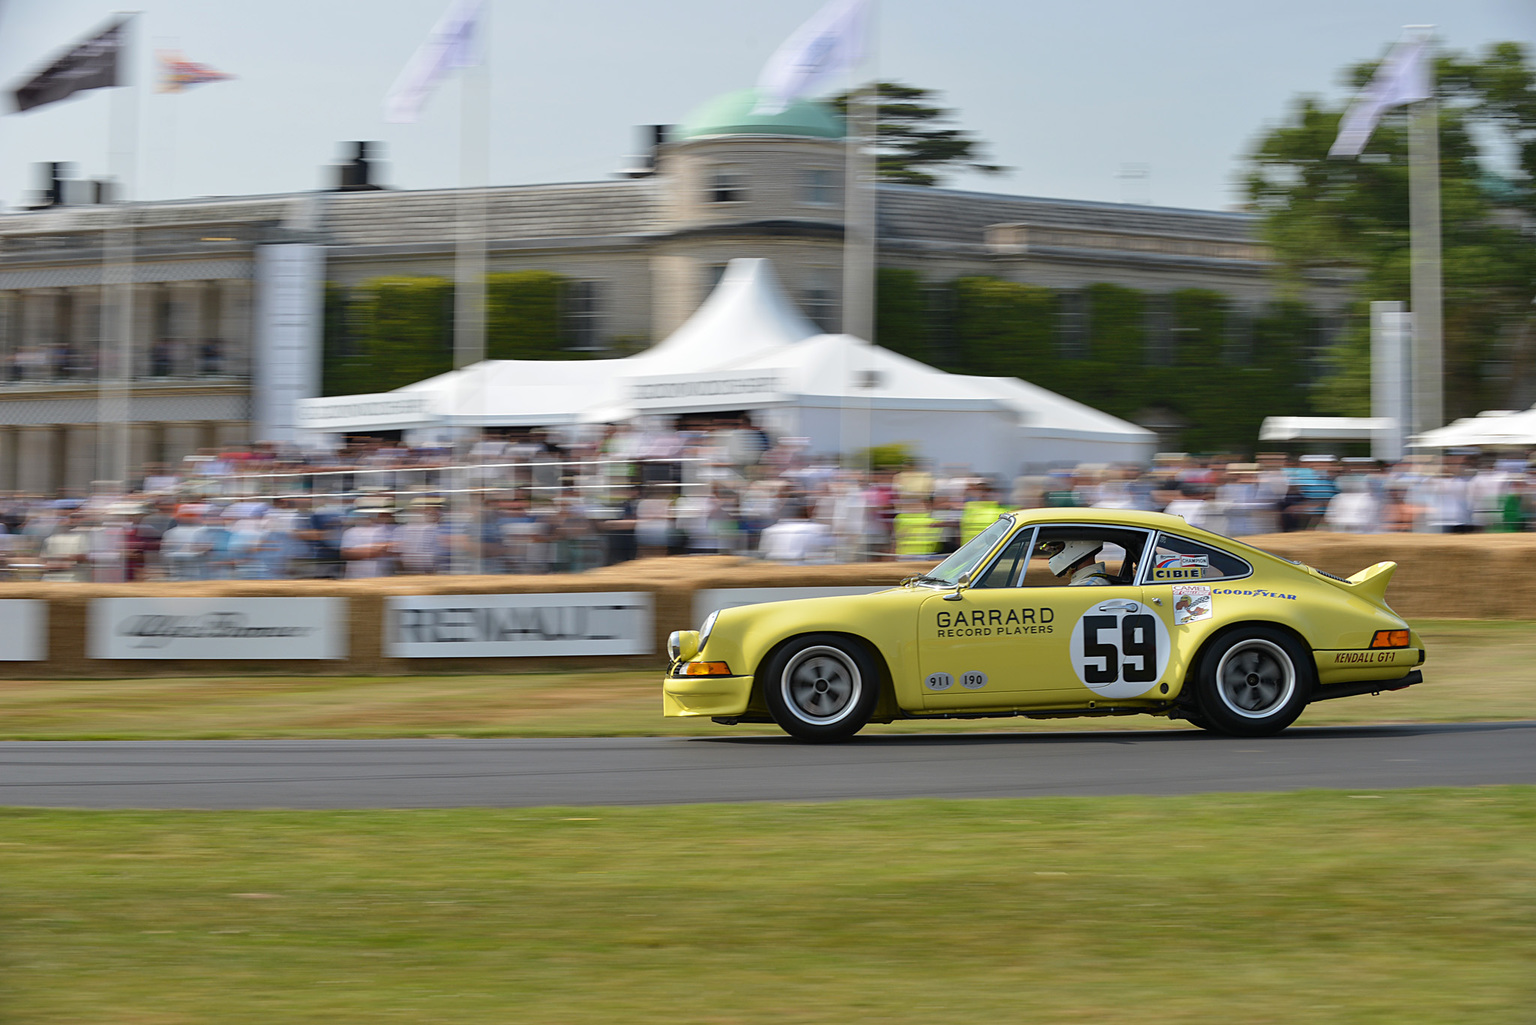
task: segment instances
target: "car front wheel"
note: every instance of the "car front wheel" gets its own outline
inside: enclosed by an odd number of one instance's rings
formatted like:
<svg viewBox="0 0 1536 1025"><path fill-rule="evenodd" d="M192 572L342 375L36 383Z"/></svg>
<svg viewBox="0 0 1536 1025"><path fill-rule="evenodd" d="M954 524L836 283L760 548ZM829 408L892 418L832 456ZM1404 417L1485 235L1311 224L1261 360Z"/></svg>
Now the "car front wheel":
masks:
<svg viewBox="0 0 1536 1025"><path fill-rule="evenodd" d="M879 674L864 646L846 637L831 635L806 635L786 644L770 659L762 678L766 703L774 720L786 733L805 742L837 742L853 736L867 723L879 698Z"/></svg>
<svg viewBox="0 0 1536 1025"><path fill-rule="evenodd" d="M1295 721L1309 700L1312 684L1310 656L1290 635L1270 627L1254 626L1236 629L1216 639L1202 654L1198 668L1197 691L1200 715L1214 730L1236 736L1263 736L1275 734Z"/></svg>

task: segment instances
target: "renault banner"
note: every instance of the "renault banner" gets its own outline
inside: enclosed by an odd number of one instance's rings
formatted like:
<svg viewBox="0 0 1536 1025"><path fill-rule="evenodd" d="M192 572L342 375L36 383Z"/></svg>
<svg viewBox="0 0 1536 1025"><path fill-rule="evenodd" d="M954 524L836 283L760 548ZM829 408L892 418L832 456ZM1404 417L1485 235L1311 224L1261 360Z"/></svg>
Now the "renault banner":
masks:
<svg viewBox="0 0 1536 1025"><path fill-rule="evenodd" d="M398 596L386 599L383 654L387 657L413 658L602 655L649 654L655 649L652 627L652 595L648 592L592 592L582 593Z"/></svg>

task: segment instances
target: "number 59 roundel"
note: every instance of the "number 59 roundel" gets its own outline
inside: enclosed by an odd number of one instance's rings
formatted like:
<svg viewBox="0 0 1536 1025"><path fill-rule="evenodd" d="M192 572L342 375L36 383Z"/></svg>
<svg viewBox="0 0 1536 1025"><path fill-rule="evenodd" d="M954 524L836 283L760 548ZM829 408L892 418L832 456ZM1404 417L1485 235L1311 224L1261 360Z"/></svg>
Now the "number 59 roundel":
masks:
<svg viewBox="0 0 1536 1025"><path fill-rule="evenodd" d="M1077 622L1071 634L1069 652L1074 671L1083 684L1100 696L1108 698L1129 698L1144 694L1161 679L1170 657L1170 638L1165 624L1150 608L1137 602L1117 601L1090 607Z"/></svg>

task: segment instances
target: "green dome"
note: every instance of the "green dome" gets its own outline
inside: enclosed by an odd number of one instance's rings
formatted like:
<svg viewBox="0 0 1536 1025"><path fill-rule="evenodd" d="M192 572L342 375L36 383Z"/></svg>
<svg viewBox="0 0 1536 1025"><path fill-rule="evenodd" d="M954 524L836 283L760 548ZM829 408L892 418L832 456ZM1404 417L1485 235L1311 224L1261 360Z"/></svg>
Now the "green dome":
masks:
<svg viewBox="0 0 1536 1025"><path fill-rule="evenodd" d="M759 99L756 89L746 89L717 97L694 110L679 130L678 139L690 139L708 136L750 134L801 136L840 139L844 137L843 120L830 105L816 101L800 100L792 103L782 113L771 115L752 113Z"/></svg>

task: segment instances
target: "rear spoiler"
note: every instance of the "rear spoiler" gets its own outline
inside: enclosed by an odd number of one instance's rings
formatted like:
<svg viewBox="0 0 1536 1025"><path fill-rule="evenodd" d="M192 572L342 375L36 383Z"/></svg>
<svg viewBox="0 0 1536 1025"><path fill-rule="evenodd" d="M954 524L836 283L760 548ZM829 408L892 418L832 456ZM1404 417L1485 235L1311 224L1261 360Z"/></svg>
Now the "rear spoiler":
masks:
<svg viewBox="0 0 1536 1025"><path fill-rule="evenodd" d="M1352 575L1344 582L1350 591L1378 605L1385 605L1385 593L1397 567L1397 562L1383 561L1368 567Z"/></svg>

